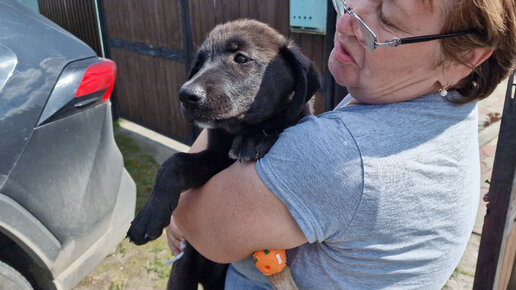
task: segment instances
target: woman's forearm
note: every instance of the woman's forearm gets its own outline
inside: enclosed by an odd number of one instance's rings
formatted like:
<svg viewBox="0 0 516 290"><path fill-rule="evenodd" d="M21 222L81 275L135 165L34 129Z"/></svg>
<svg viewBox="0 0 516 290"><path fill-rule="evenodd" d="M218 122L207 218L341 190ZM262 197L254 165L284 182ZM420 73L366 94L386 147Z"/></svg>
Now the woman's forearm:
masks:
<svg viewBox="0 0 516 290"><path fill-rule="evenodd" d="M200 152L206 149L208 144L208 133L207 129L203 129L191 147L189 151L189 153L195 153Z"/></svg>

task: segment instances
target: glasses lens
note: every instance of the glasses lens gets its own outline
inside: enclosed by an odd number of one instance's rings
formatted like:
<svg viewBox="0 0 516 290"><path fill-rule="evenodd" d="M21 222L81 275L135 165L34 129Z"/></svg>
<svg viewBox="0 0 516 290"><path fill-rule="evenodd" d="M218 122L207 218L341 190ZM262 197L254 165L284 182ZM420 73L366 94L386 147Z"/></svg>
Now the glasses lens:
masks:
<svg viewBox="0 0 516 290"><path fill-rule="evenodd" d="M340 0L332 0L333 4L334 7L338 15L340 16L344 15L345 12L344 7L344 1Z"/></svg>
<svg viewBox="0 0 516 290"><path fill-rule="evenodd" d="M375 50L375 44L376 38L375 36L356 15L352 12L350 12L354 14L352 15L353 23L353 27L357 38L362 45L363 46L373 51Z"/></svg>
<svg viewBox="0 0 516 290"><path fill-rule="evenodd" d="M363 23L360 26L361 33L363 37L363 42L364 42L366 47L370 49L372 51L374 51L375 47L375 42L376 38L366 27Z"/></svg>

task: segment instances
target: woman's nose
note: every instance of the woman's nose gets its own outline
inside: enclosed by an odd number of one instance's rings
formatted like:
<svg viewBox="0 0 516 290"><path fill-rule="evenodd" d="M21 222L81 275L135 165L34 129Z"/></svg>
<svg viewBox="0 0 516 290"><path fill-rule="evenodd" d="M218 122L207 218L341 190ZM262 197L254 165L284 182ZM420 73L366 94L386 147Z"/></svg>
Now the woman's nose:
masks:
<svg viewBox="0 0 516 290"><path fill-rule="evenodd" d="M349 14L345 14L337 17L336 25L336 29L339 34L346 35L354 35L354 31L353 29L351 16Z"/></svg>

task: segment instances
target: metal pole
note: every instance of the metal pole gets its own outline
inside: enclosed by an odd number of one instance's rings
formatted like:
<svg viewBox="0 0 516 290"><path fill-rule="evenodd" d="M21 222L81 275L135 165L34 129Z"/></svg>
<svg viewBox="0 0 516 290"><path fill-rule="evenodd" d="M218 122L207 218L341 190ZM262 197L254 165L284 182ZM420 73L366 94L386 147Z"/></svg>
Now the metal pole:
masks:
<svg viewBox="0 0 516 290"><path fill-rule="evenodd" d="M514 221L507 221L507 217L508 209L511 198L511 194L515 176L516 164L516 92L516 86L514 83L514 71L509 79L499 135L488 196L487 212L484 221L475 277L473 289L493 289L497 272L501 270L498 265L504 233L504 229L508 229L512 228L512 224L506 226L506 222L514 223Z"/></svg>

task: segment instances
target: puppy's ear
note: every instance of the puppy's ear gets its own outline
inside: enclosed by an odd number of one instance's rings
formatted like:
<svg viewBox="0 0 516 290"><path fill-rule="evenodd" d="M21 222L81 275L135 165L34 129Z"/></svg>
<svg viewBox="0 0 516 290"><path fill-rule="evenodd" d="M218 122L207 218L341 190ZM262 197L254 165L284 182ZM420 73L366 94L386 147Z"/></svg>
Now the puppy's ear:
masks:
<svg viewBox="0 0 516 290"><path fill-rule="evenodd" d="M204 57L201 52L198 52L196 56L196 59L194 64L192 68L190 69L187 80L189 80L200 70L204 63Z"/></svg>
<svg viewBox="0 0 516 290"><path fill-rule="evenodd" d="M287 111L287 120L290 121L296 122L300 115L304 105L316 92L321 86L320 76L313 64L307 57L303 55L299 48L292 44L283 46L280 50L280 52L290 65L294 73L296 82L294 95Z"/></svg>

